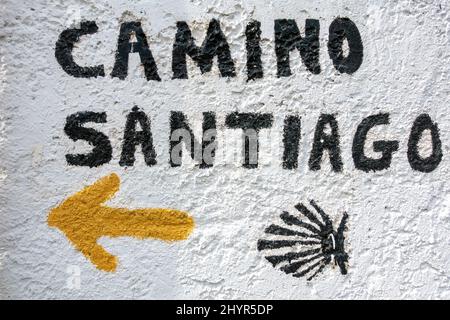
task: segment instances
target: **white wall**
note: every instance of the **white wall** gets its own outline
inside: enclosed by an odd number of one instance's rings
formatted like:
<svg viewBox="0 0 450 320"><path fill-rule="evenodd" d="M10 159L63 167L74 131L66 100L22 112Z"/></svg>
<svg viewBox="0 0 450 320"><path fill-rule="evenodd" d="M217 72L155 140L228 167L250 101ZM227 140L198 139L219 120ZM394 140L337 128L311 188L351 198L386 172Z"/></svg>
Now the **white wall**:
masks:
<svg viewBox="0 0 450 320"><path fill-rule="evenodd" d="M0 298L11 298L206 298L305 299L330 298L450 298L450 195L448 162L450 118L448 111L450 71L450 4L446 1L321 1L268 0L234 1L169 0L161 1L80 1L5 0L0 6L0 94L2 110L0 117ZM109 206L130 208L169 207L187 211L196 221L195 229L189 240L170 244L153 240L139 240L131 238L101 239L100 244L120 259L116 273L106 273L98 270L72 246L63 233L46 225L48 212L68 196L112 172L122 177L122 187ZM279 219L279 213L314 198L337 224L345 210L350 215L345 244L350 255L348 275L342 276L337 267L328 266L320 276L311 282L289 276L272 267L257 250L257 240L264 236L264 229ZM254 170L247 170L229 161L206 171L187 164L180 168L169 168L169 114L175 110L184 112L200 132L202 111L214 111L222 125L225 115L233 111L274 113L274 128L264 132L261 144L261 167ZM232 79L220 78L216 66L210 74L201 75L191 62L189 80L171 80L171 55L177 20L187 21L200 44L211 18L219 18L230 45L238 76ZM303 30L305 18L319 19L321 26L320 76L306 72L297 52L291 55L292 78L276 78L273 23L277 18L293 18ZM71 141L63 132L66 116L79 111L107 111L108 124L93 126L109 135L114 149L113 161L99 168L73 167L66 163L65 154L90 151L89 145ZM390 125L375 129L373 139L399 140L400 146L389 169L375 173L365 173L354 168L351 151L353 136L363 118L381 112L390 113ZM163 81L146 82L136 54L130 60L130 71L126 81L111 77L120 23L136 19L141 20ZM327 52L328 26L338 16L350 18L358 27L364 44L364 63L353 75L342 75L335 70ZM413 121L424 112L439 124L444 157L438 168L430 173L413 172L407 160L407 143ZM147 168L140 152L134 167L125 169L118 165L126 116L134 105L140 106L151 119L158 165ZM94 79L80 79L69 76L59 66L54 56L55 43L63 30L77 25L82 20L96 20L99 30L97 34L83 38L73 52L79 65L104 64L107 77ZM333 173L326 157L320 171L310 171L307 166L317 119L321 113L334 113L339 123L344 168L342 173ZM283 170L280 164L281 151L275 146L280 142L284 117L294 112L302 116L302 136L298 170ZM246 83L245 25L251 19L261 20L263 58L265 78ZM70 286L74 270L80 270L80 286ZM228 143L239 151L240 136L235 134L236 138ZM223 156L233 154L230 146ZM219 132L229 132L221 125ZM275 145L270 155L269 144Z"/></svg>

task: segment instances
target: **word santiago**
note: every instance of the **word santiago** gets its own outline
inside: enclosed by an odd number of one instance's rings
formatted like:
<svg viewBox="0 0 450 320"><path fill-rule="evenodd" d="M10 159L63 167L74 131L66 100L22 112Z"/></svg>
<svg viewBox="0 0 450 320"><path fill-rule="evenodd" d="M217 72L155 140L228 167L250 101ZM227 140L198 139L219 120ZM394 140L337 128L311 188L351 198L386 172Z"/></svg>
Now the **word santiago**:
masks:
<svg viewBox="0 0 450 320"><path fill-rule="evenodd" d="M170 117L169 156L171 167L178 167L182 165L183 145L200 169L214 167L216 151L218 147L216 115L213 111L203 113L202 136L200 141L196 138L185 114L178 111L172 111ZM64 131L73 141L84 140L94 147L91 153L85 154L67 154L66 158L69 165L79 166L96 167L109 163L112 159L113 150L109 137L100 131L84 126L89 123L107 123L107 116L106 112L94 112L89 111L75 113L67 118ZM426 113L417 117L412 126L408 141L407 157L412 170L430 172L436 169L442 160L442 146L438 127ZM372 158L365 154L366 141L370 130L376 126L389 125L390 115L386 112L364 118L358 126L352 143L352 156L356 168L365 172L385 170L390 167L393 155L399 148L399 140L380 140L373 142L373 151L380 153L380 157ZM126 119L121 156L119 164L124 167L134 166L137 147L140 146L147 166L153 166L157 164L150 119L144 112L135 106ZM319 117L315 130L309 161L309 170L320 171L323 157L327 151L333 171L342 173L343 165L341 154L339 129L335 114L323 114ZM274 121L272 113L246 113L232 112L225 117L225 127L242 131L243 139L244 168L251 169L258 167L259 140L259 130L271 128ZM301 117L297 115L289 115L284 118L283 139L283 168L289 170L297 169L301 136ZM430 133L432 152L424 158L419 151L419 143L425 132Z"/></svg>

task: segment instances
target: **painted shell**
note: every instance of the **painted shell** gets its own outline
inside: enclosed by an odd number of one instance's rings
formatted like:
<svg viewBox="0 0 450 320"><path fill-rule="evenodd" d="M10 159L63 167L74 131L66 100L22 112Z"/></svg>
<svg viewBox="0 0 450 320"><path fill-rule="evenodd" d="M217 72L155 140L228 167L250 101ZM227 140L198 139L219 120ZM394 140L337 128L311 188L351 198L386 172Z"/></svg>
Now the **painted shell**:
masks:
<svg viewBox="0 0 450 320"><path fill-rule="evenodd" d="M347 274L348 255L344 248L346 225L348 218L347 213L344 213L337 230L334 229L333 224L329 216L311 199L310 203L317 215L301 203L295 206L298 212L294 215L284 211L280 216L282 222L279 226L274 224L268 227L265 231L266 235L271 235L271 239L258 240L258 250L267 253L266 258L271 264L287 274L291 274L295 277L307 277L308 282L324 271L322 270L334 260L335 264L339 266L340 270L343 275Z"/></svg>

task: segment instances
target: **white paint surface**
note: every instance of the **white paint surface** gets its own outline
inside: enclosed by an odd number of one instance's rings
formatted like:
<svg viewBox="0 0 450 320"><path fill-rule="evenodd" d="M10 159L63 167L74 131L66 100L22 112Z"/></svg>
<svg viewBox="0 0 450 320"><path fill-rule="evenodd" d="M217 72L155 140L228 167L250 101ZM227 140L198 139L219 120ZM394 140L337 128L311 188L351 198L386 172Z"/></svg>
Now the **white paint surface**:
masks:
<svg viewBox="0 0 450 320"><path fill-rule="evenodd" d="M241 1L155 1L79 1L5 0L0 4L0 95L2 109L0 119L0 298L134 298L138 299L195 298L315 299L320 298L450 298L450 200L448 179L450 66L450 4L446 1L325 1L263 0ZM60 231L47 227L48 211L69 195L111 172L116 172L122 179L122 188L110 205L130 208L151 207L172 207L189 212L196 219L196 229L187 242L168 244L154 240L102 239L101 244L119 258L119 268L115 274L100 272L73 247ZM275 113L275 123L270 135L275 146L281 137L284 116L296 112L303 117L299 169L293 172L280 169L280 150L275 148L272 156L266 154L268 143L261 142L263 166L256 170L247 170L235 165L219 165L208 171L189 166L173 169L168 164L169 113L173 110L182 111L199 127L202 111L215 111L220 125L225 115L233 111ZM313 283L291 277L273 268L255 248L266 227L277 220L280 212L313 197L337 222L345 210L350 215L347 245L350 255L349 275L343 277L337 268L328 267ZM171 53L177 21L186 20L199 42L203 39L208 21L218 17L230 44L238 75L235 79L219 78L217 68L202 77L194 64L190 68L190 80L171 80ZM319 19L321 24L321 75L307 73L296 52L291 55L293 77L277 79L272 24L275 18L294 18L302 29L306 18ZM64 154L89 150L89 146L71 141L63 132L66 117L76 111L107 111L108 123L97 127L113 140L114 154L112 163L96 169L69 167ZM390 169L375 174L355 170L351 155L351 143L357 126L363 118L380 112L391 113L391 124L376 131L375 138L400 140L400 149L395 155ZM120 23L132 19L141 19L163 82L146 82L136 54L131 60L129 76L125 81L111 78ZM440 165L432 174L413 172L406 158L407 141L413 121L420 113L427 113L440 125L444 157ZM123 169L118 165L126 115L136 103L151 117L159 165L147 168L140 153L133 168ZM360 29L364 46L364 63L354 75L339 75L327 54L328 25L338 16L350 17ZM80 65L105 64L107 77L95 79L76 79L63 72L54 56L55 43L63 29L76 26L81 20L96 20L99 27L97 35L82 38L74 53ZM307 166L315 126L320 113L336 113L340 128L344 173L333 173L326 158L320 172L310 172ZM251 18L262 22L264 79L246 83L245 25ZM80 272L79 282L71 276Z"/></svg>

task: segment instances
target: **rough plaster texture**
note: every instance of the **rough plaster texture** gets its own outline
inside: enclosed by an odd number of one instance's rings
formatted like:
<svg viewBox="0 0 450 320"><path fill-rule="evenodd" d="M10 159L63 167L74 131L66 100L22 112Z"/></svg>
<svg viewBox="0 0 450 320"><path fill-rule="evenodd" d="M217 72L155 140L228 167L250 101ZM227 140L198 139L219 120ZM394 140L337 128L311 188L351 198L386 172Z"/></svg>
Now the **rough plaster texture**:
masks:
<svg viewBox="0 0 450 320"><path fill-rule="evenodd" d="M1 154L0 159L0 298L134 298L138 299L197 298L315 299L320 298L450 298L450 198L448 180L450 65L450 3L441 0L393 1L295 1L291 0L211 1L149 1L31 0L17 1L3 0L0 6L0 94L1 100L0 133ZM60 231L47 226L47 213L68 196L113 171L122 178L122 188L109 205L131 208L170 207L189 212L196 220L196 228L188 241L169 244L160 241L125 238L100 240L103 246L120 259L117 273L106 273L98 270L73 247ZM290 210L297 203L311 198L316 200L336 222L346 210L350 216L346 244L350 257L348 276L342 276L337 267L329 268L312 282L291 277L273 268L255 247L267 226L278 220L282 210ZM274 113L275 126L262 135L260 169L248 170L230 163L202 171L192 165L171 169L168 162L169 113L174 110L184 112L199 131L202 111L215 111L222 134L225 114L235 111ZM190 80L171 80L171 53L177 21L186 20L200 42L210 18L219 18L230 45L238 77L231 79L219 78L217 67L209 74L201 75L192 62L189 68ZM320 76L306 72L297 53L291 54L293 77L277 79L272 25L276 18L294 18L303 32L305 18L319 19L321 24ZM110 164L94 169L67 166L64 154L91 150L88 144L72 142L63 132L66 117L76 111L107 111L108 123L94 126L110 136L115 154ZM351 155L351 143L357 126L363 118L380 112L390 112L391 124L373 130L373 139L398 139L401 145L389 169L374 174L355 170ZM110 77L121 21L140 20L146 33L163 82L146 81L136 55L131 58L129 77L124 81ZM407 141L413 121L420 113L428 113L440 126L444 157L439 167L431 173L418 173L410 168L406 155ZM364 45L364 63L354 75L341 75L335 70L327 52L328 26L338 16L349 17L359 27ZM125 169L118 165L126 115L136 103L151 117L158 165L147 168L140 154L134 167ZM94 79L76 79L64 73L54 57L55 43L63 29L76 26L82 20L95 20L100 29L97 34L82 38L74 52L77 62L82 65L104 64L107 77ZM315 126L320 113L335 113L339 122L344 172L332 173L328 160L324 160L321 171L311 172L307 166ZM302 137L298 170L283 170L280 165L281 151L276 146L269 155L268 145L280 143L284 115L296 113L302 116ZM245 25L251 19L261 20L263 58L265 78L246 83ZM80 287L71 289L68 283L73 266L80 269ZM239 133L235 137L222 157L230 156L232 147L240 148Z"/></svg>

